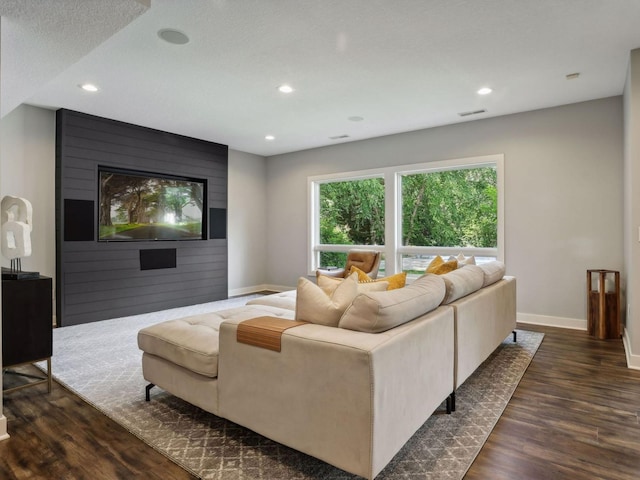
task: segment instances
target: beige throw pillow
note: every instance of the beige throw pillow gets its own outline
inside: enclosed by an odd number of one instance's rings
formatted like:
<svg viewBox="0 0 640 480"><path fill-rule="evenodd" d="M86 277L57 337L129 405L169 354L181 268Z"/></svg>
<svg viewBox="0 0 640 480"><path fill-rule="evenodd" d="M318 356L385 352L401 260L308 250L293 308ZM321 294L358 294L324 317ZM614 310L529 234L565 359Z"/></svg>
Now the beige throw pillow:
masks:
<svg viewBox="0 0 640 480"><path fill-rule="evenodd" d="M358 295L344 313L339 323L339 327L353 330L372 333L379 333L390 329L414 319L438 307L444 298L445 290L444 280L439 276L434 274L426 274L406 287L382 292L374 292Z"/></svg>
<svg viewBox="0 0 640 480"><path fill-rule="evenodd" d="M327 295L331 295L344 279L322 275L317 275L317 284ZM358 283L357 286L358 293L364 293L376 291L384 291L388 289L389 282L383 281L378 281L376 282Z"/></svg>
<svg viewBox="0 0 640 480"><path fill-rule="evenodd" d="M357 274L352 274L337 285L334 291L329 295L314 283L303 277L298 280L296 298L296 303L295 320L330 326L337 327L341 317L346 308L349 306L358 293Z"/></svg>

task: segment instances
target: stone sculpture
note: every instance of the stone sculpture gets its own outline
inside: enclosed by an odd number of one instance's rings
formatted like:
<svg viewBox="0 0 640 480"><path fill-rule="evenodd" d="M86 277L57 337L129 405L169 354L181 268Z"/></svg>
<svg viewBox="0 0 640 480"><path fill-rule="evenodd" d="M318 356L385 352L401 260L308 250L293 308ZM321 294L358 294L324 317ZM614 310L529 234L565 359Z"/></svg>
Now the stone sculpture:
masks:
<svg viewBox="0 0 640 480"><path fill-rule="evenodd" d="M32 206L30 202L23 198L11 196L4 196L0 204L1 220L1 250L4 257L11 260L11 270L17 271L21 271L21 258L30 256L32 252L31 245L32 215Z"/></svg>

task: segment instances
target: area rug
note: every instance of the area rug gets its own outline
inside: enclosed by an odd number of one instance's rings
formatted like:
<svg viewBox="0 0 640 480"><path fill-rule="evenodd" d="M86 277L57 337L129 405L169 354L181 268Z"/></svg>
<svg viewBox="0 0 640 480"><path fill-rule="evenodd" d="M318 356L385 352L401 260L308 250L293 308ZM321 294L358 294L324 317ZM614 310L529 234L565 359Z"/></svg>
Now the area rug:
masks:
<svg viewBox="0 0 640 480"><path fill-rule="evenodd" d="M354 479L359 478L316 459L274 442L235 424L207 413L155 387L151 402L144 402L144 382L141 369L141 352L137 349L136 337L138 330L148 325L175 318L243 305L252 296L63 328L54 329L52 371L56 379L164 455L202 479L239 480L263 479L326 480ZM513 343L510 335L502 344L464 384L457 392L456 403L457 410L451 416L438 412L431 416L376 478L382 480L417 478L426 480L445 479L462 479L504 410L542 340L543 334L518 330L518 343Z"/></svg>

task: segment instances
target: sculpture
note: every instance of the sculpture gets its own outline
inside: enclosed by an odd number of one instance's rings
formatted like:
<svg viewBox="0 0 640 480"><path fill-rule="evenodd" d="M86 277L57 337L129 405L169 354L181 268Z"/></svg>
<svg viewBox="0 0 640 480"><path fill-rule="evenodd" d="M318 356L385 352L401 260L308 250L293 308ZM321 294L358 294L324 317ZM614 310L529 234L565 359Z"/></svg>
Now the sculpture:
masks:
<svg viewBox="0 0 640 480"><path fill-rule="evenodd" d="M1 249L3 256L11 260L11 270L18 272L22 271L21 264L21 258L30 256L32 252L31 246L32 214L32 206L30 202L23 198L11 196L4 196L0 204L1 220Z"/></svg>

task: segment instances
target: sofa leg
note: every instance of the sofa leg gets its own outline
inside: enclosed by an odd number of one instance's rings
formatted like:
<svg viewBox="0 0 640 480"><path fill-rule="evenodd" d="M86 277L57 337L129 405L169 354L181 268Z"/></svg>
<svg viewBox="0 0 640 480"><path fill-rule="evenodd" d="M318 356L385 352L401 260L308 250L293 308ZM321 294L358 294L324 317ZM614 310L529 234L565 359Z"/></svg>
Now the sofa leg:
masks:
<svg viewBox="0 0 640 480"><path fill-rule="evenodd" d="M512 333L513 335L513 343L516 343L517 341L517 331L515 330L514 329Z"/></svg>
<svg viewBox="0 0 640 480"><path fill-rule="evenodd" d="M151 383L149 383L145 388L145 401L150 401L150 391L155 385Z"/></svg>
<svg viewBox="0 0 640 480"><path fill-rule="evenodd" d="M449 396L446 403L447 407L447 413L449 414L456 411L455 398L455 391L453 391Z"/></svg>

